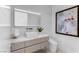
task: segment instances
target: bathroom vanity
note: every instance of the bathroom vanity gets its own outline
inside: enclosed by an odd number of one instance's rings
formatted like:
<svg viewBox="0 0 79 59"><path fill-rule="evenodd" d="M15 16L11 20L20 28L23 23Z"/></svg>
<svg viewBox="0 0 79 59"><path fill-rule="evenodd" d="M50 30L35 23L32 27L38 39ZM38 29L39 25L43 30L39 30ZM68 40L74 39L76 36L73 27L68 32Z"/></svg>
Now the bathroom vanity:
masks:
<svg viewBox="0 0 79 59"><path fill-rule="evenodd" d="M35 52L41 49L46 49L48 46L48 40L49 38L47 34L39 34L36 29L40 26L41 19L40 14L41 13L31 12L32 11L28 12L25 10L15 8L13 12L14 12L14 18L12 22L13 23L12 26L12 33L13 35L11 36L15 36L19 38L14 39L10 40L12 41L11 44L11 52L16 53L30 53ZM27 33L28 32L30 33ZM38 33L35 33L36 32Z"/></svg>
<svg viewBox="0 0 79 59"><path fill-rule="evenodd" d="M20 37L16 39L12 39L11 46L11 52L14 53L30 53L40 50L40 49L44 49L48 48L48 42L49 36L45 34L41 35L39 35L31 37L25 37L27 38L21 37Z"/></svg>

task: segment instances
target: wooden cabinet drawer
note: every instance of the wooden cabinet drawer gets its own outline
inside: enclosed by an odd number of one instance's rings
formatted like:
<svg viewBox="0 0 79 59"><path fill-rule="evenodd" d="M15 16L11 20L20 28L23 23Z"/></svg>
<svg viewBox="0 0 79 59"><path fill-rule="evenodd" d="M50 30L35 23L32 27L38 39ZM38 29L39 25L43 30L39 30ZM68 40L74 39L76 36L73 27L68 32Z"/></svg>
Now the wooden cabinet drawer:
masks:
<svg viewBox="0 0 79 59"><path fill-rule="evenodd" d="M39 39L35 39L27 41L24 42L25 47L31 46L32 45L37 44L41 42L41 39L37 38Z"/></svg>
<svg viewBox="0 0 79 59"><path fill-rule="evenodd" d="M48 42L43 42L45 43L41 43L40 46L41 49L47 47L48 47Z"/></svg>
<svg viewBox="0 0 79 59"><path fill-rule="evenodd" d="M29 46L40 43L46 41L48 41L49 38L47 37L42 37L44 38L39 38L27 41L24 42L25 47Z"/></svg>
<svg viewBox="0 0 79 59"><path fill-rule="evenodd" d="M40 42L48 41L49 37L43 37L39 39L42 41Z"/></svg>
<svg viewBox="0 0 79 59"><path fill-rule="evenodd" d="M36 51L40 49L40 44L36 45L25 48L25 51L23 52L27 53L31 53Z"/></svg>
<svg viewBox="0 0 79 59"><path fill-rule="evenodd" d="M24 50L25 53L29 53L37 51L46 47L48 47L48 42L45 42L35 45L25 48L25 52Z"/></svg>
<svg viewBox="0 0 79 59"><path fill-rule="evenodd" d="M11 43L11 48L10 48L12 52L14 49L14 45L15 44Z"/></svg>
<svg viewBox="0 0 79 59"><path fill-rule="evenodd" d="M12 43L11 46L11 51L19 49L24 47L24 42L19 42L17 43Z"/></svg>
<svg viewBox="0 0 79 59"><path fill-rule="evenodd" d="M24 53L24 49L20 49L20 50L13 51L12 53Z"/></svg>

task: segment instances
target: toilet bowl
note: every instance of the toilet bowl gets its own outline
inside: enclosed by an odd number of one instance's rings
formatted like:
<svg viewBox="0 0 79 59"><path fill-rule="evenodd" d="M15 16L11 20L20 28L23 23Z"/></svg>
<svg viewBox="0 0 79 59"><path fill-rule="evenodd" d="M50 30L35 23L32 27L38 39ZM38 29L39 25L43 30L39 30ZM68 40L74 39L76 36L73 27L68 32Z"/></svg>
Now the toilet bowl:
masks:
<svg viewBox="0 0 79 59"><path fill-rule="evenodd" d="M52 53L56 53L57 49L57 43L53 38L49 38L49 52Z"/></svg>

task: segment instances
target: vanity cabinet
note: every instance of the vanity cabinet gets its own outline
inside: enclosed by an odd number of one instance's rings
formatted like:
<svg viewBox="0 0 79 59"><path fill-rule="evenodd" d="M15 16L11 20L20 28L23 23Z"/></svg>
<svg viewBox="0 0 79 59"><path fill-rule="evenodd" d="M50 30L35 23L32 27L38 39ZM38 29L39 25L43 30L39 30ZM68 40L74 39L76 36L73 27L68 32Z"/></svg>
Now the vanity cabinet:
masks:
<svg viewBox="0 0 79 59"><path fill-rule="evenodd" d="M13 51L13 53L24 53L24 49L21 49Z"/></svg>
<svg viewBox="0 0 79 59"><path fill-rule="evenodd" d="M45 42L40 44L40 49L42 49L46 47L48 47L48 42Z"/></svg>
<svg viewBox="0 0 79 59"><path fill-rule="evenodd" d="M37 51L41 49L44 49L48 47L48 42L42 42L44 43L37 44L27 48L25 48L25 53L29 53Z"/></svg>
<svg viewBox="0 0 79 59"><path fill-rule="evenodd" d="M26 41L24 41L17 43L12 43L11 46L11 52L16 53L31 53L37 51L41 49L47 48L48 46L48 39L50 38L46 37L41 37L43 38L38 38Z"/></svg>
<svg viewBox="0 0 79 59"><path fill-rule="evenodd" d="M22 49L24 46L24 42L18 42L16 43L12 43L11 46L11 51L16 51L17 50L18 52L18 49Z"/></svg>
<svg viewBox="0 0 79 59"><path fill-rule="evenodd" d="M36 44L36 45L31 46L27 48L27 47L23 50L25 50L25 53L29 53L34 52L40 49L40 44Z"/></svg>

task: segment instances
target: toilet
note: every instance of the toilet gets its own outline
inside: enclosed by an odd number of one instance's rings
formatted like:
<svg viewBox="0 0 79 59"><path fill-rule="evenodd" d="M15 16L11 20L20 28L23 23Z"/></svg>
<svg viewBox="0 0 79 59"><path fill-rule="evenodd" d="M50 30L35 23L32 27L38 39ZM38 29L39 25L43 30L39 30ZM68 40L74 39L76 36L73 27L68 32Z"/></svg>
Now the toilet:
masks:
<svg viewBox="0 0 79 59"><path fill-rule="evenodd" d="M57 43L53 38L49 38L49 47L48 48L50 49L48 49L50 53L56 53L57 49Z"/></svg>

